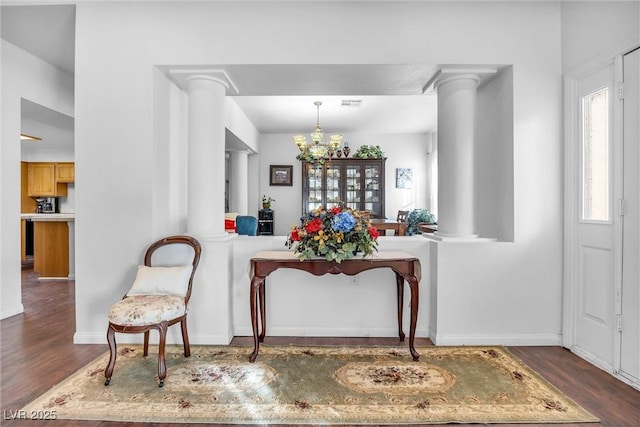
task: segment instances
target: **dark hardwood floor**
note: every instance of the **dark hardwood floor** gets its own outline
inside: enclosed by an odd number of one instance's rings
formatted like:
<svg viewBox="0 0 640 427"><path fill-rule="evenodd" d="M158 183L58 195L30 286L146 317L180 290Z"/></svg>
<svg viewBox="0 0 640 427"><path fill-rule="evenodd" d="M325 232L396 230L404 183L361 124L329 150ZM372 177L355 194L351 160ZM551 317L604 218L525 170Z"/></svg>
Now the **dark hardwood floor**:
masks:
<svg viewBox="0 0 640 427"><path fill-rule="evenodd" d="M9 420L11 411L16 411L107 350L107 345L73 345L73 334L75 329L74 282L61 281L39 282L36 275L28 266L23 271L23 301L25 312L1 321L1 402L3 416L0 422L3 426L31 426L56 424L60 425L97 426L184 426L184 424L156 424L58 420L54 421L29 421ZM579 424L583 426L640 427L640 392L586 362L565 349L557 347L510 347L510 351L534 369L550 382L600 419L601 423ZM331 344L335 345L372 344L397 344L397 339L381 338L319 338L267 337L265 342L275 344ZM251 339L247 337L234 338L233 344L252 344ZM428 339L418 339L415 345L431 345Z"/></svg>

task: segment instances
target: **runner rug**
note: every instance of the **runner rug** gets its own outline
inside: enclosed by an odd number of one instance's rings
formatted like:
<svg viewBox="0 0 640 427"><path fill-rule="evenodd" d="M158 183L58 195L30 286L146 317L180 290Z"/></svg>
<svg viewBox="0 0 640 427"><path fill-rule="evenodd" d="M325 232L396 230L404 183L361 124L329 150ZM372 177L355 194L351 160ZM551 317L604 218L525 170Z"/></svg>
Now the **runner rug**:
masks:
<svg viewBox="0 0 640 427"><path fill-rule="evenodd" d="M594 422L598 420L560 392L502 347L424 347L416 349L422 354L418 362L413 362L406 347L325 347L263 346L255 363L247 362L252 348L235 346L192 346L192 356L184 359L180 346L167 346L167 377L162 389L157 384L157 358L151 347L149 357L142 357L142 346L119 346L115 369L110 386L104 386L104 370L108 361L108 354L103 355L25 407L24 411L48 411L61 419L159 422L265 424L394 424L410 423L557 423Z"/></svg>

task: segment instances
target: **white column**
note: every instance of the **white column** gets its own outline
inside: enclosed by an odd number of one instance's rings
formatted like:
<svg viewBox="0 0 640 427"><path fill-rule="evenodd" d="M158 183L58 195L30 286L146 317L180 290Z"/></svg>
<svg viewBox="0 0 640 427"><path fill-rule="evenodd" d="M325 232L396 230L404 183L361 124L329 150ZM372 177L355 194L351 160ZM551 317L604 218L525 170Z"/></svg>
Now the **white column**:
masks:
<svg viewBox="0 0 640 427"><path fill-rule="evenodd" d="M231 151L230 154L230 196L230 211L244 215L248 215L248 157L249 153L246 151Z"/></svg>
<svg viewBox="0 0 640 427"><path fill-rule="evenodd" d="M188 190L187 232L193 235L225 235L224 227L225 185L225 98L228 85L222 80L213 76L195 74L186 78L188 98Z"/></svg>
<svg viewBox="0 0 640 427"><path fill-rule="evenodd" d="M438 104L438 234L443 237L476 238L474 224L474 148L476 113L476 99L479 76L475 74L457 74L445 76L436 81L435 86L437 90Z"/></svg>

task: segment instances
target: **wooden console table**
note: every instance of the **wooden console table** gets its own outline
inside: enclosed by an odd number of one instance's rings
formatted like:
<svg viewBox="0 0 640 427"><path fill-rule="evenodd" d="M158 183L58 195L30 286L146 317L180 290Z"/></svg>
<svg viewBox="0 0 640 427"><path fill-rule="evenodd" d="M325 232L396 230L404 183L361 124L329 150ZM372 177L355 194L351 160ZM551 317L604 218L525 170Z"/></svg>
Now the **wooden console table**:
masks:
<svg viewBox="0 0 640 427"><path fill-rule="evenodd" d="M419 295L419 282L421 278L421 265L419 259L412 255L401 251L381 251L365 258L359 256L341 263L331 262L321 259L316 259L300 261L292 251L262 251L254 255L251 259L250 306L254 343L254 349L249 358L249 362L254 362L258 355L260 342L264 341L266 332L265 289L267 275L280 268L290 268L306 271L317 276L328 274L344 274L352 276L367 270L379 268L389 268L394 271L396 277L398 318L398 331L400 340L404 341L405 335L402 329L404 280L408 281L411 292L411 314L409 334L409 347L413 360L418 361L419 355L414 347L415 331L417 322ZM258 334L258 315L259 313L262 330Z"/></svg>

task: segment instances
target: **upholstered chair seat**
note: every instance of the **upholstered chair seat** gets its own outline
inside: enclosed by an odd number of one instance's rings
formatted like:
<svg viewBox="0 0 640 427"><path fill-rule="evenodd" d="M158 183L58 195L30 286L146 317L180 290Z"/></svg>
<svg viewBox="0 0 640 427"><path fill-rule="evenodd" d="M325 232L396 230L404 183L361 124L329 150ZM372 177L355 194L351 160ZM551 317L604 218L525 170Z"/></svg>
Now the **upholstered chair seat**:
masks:
<svg viewBox="0 0 640 427"><path fill-rule="evenodd" d="M170 321L186 314L185 298L183 296L169 295L135 295L123 299L112 305L108 316L109 322L123 326L141 326L158 324L164 321Z"/></svg>

